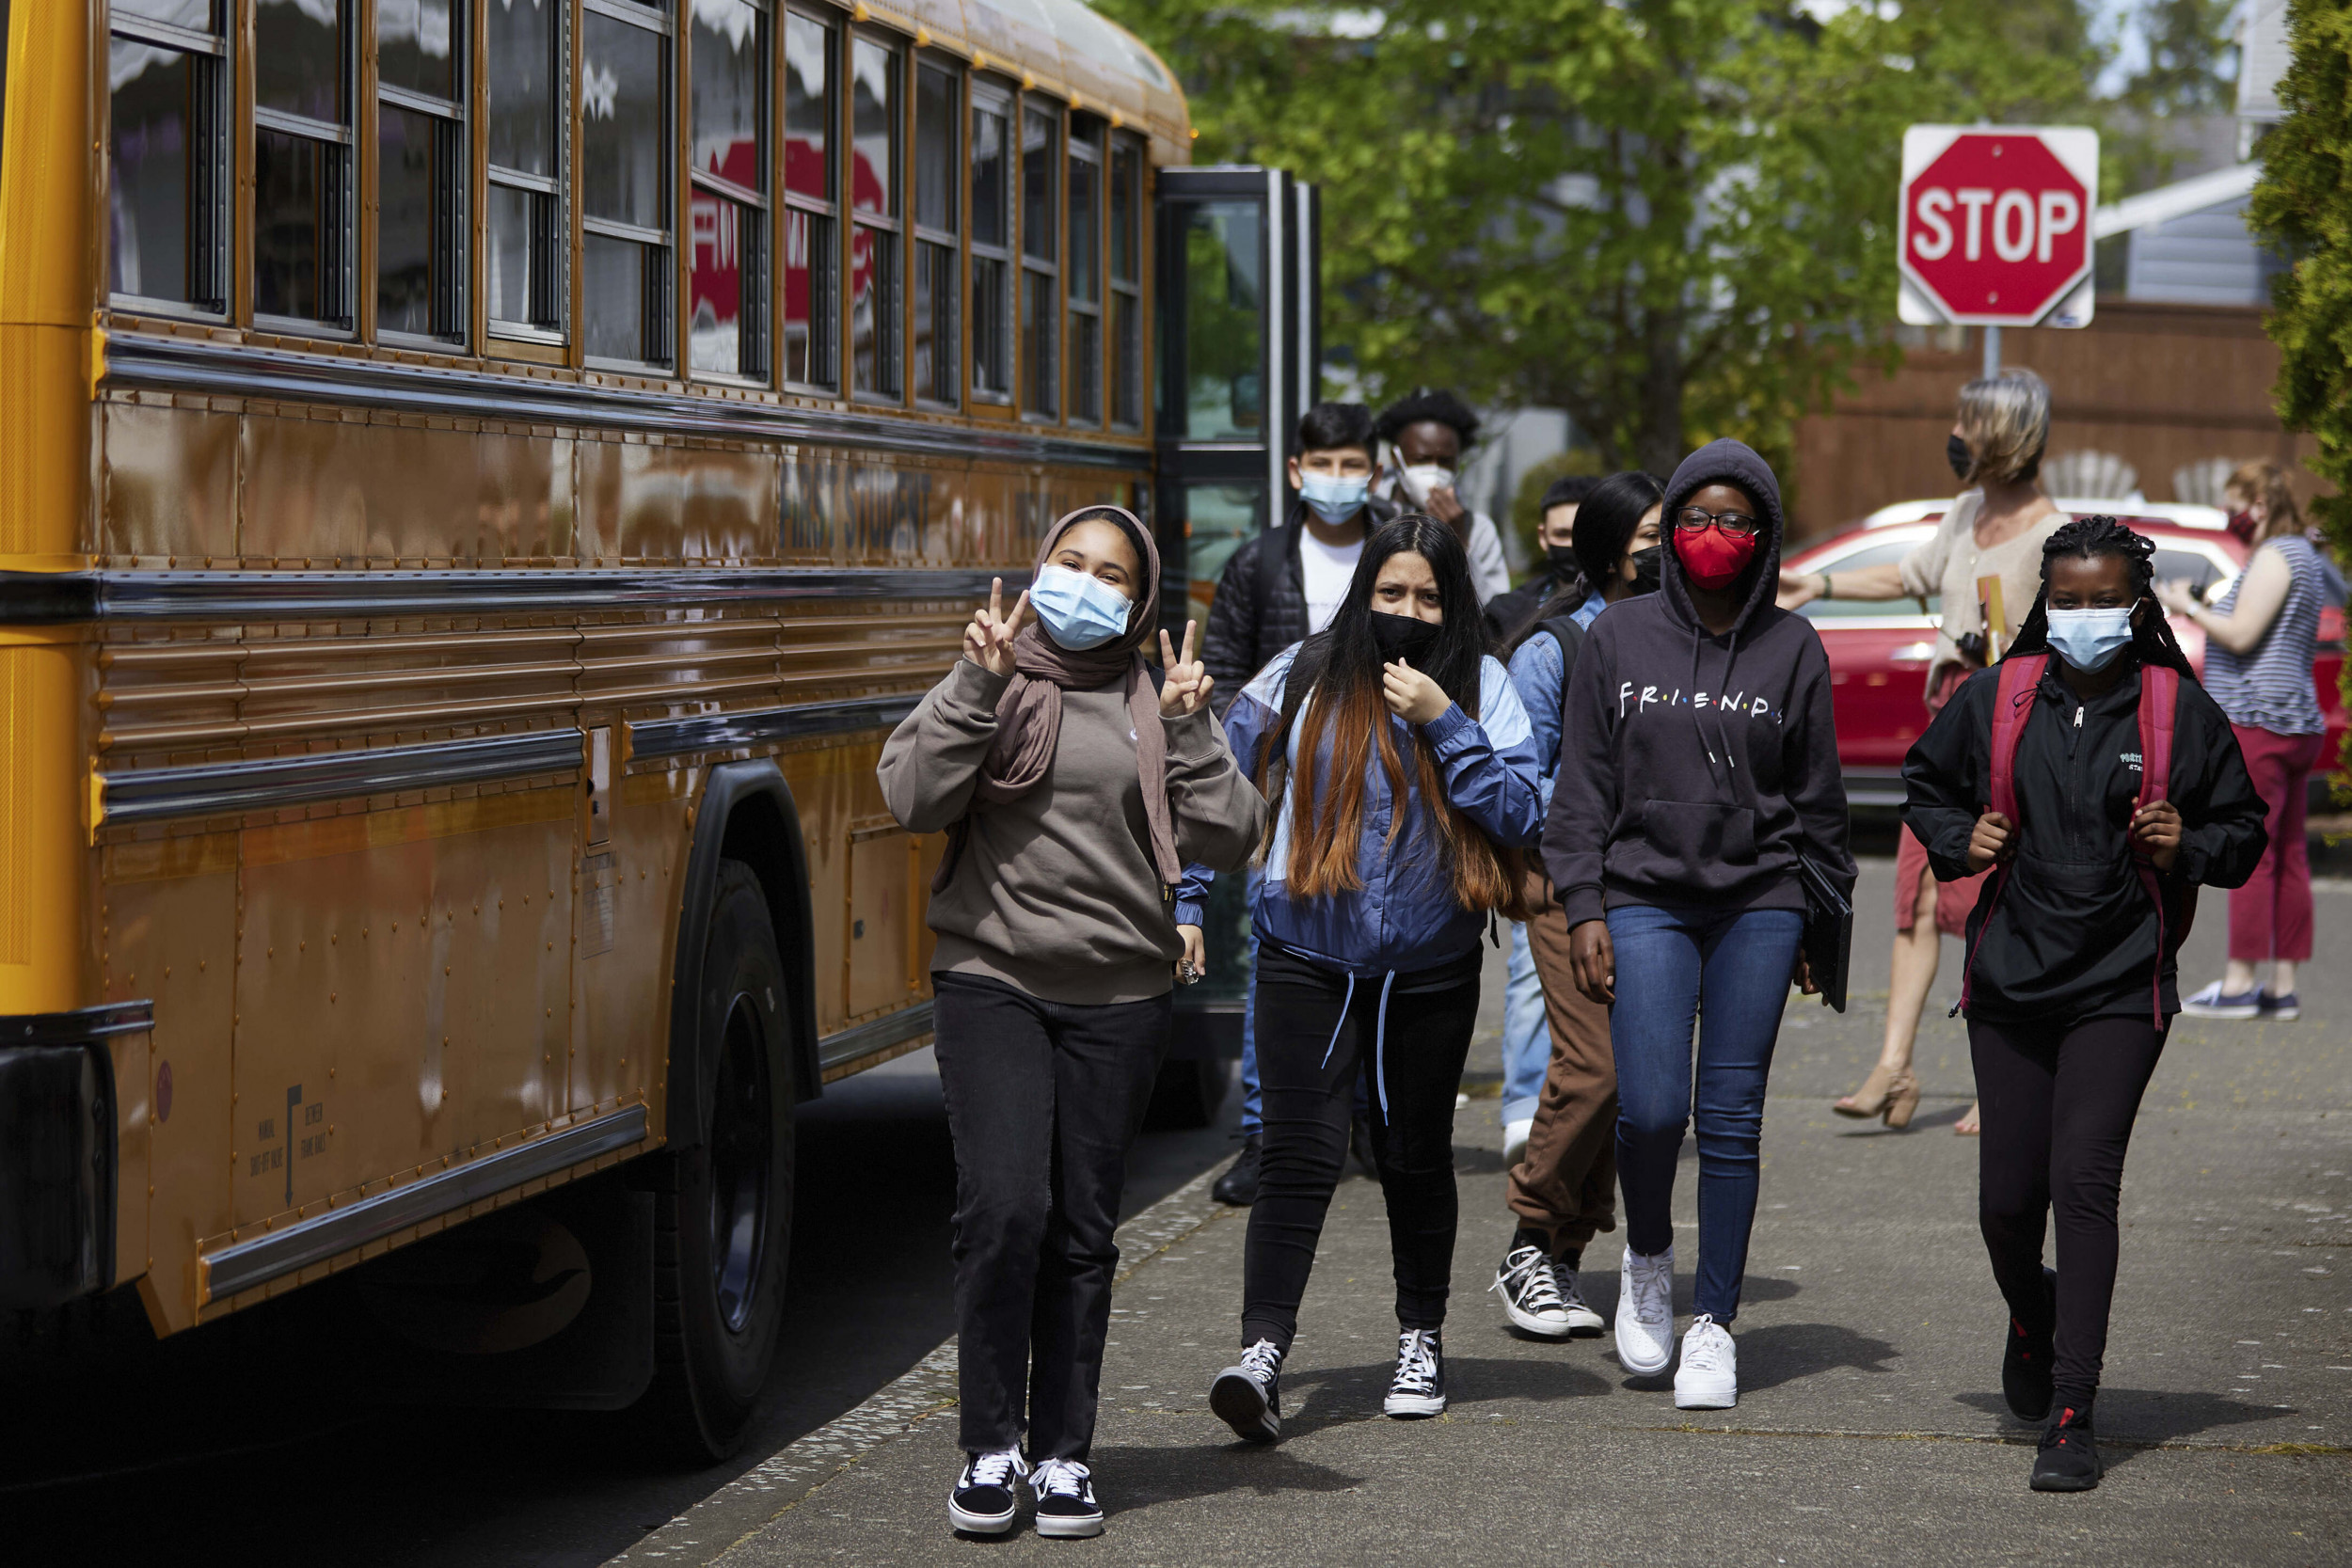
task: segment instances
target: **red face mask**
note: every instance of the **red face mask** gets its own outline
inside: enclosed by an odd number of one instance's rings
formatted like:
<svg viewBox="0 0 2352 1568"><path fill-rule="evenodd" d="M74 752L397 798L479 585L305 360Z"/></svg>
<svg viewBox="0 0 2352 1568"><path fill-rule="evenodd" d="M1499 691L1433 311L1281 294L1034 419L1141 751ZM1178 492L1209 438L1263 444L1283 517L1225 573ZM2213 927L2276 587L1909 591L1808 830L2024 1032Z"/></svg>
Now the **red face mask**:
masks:
<svg viewBox="0 0 2352 1568"><path fill-rule="evenodd" d="M1696 531L1677 527L1673 531L1674 546L1685 570L1696 585L1709 591L1721 589L1735 579L1755 558L1762 537L1760 531L1745 535L1731 534L1713 525Z"/></svg>
<svg viewBox="0 0 2352 1568"><path fill-rule="evenodd" d="M2253 544L2257 525L2249 511L2239 511L2229 514L2226 525L2227 531L2241 543L2250 547Z"/></svg>

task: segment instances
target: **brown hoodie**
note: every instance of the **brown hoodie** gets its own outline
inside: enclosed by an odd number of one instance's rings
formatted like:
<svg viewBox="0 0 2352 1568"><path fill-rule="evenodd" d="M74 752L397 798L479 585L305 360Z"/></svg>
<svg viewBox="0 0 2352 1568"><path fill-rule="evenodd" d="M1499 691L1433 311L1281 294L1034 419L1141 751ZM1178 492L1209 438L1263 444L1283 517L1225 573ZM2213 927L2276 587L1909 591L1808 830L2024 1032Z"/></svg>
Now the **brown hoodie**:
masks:
<svg viewBox="0 0 2352 1568"><path fill-rule="evenodd" d="M1182 949L1168 898L1152 859L1127 695L1119 684L1093 691L1065 690L1058 743L1047 778L1011 801L975 803L975 783L998 729L997 705L1009 680L962 657L886 742L877 774L886 805L911 832L941 832L969 814L968 835L947 885L931 896L928 923L939 938L933 970L991 976L1045 1001L1089 1006L1144 1000L1168 993ZM1168 798L1181 860L1228 871L1242 867L1263 832L1265 802L1236 764L1217 721L1207 709L1187 717L1163 719Z"/></svg>

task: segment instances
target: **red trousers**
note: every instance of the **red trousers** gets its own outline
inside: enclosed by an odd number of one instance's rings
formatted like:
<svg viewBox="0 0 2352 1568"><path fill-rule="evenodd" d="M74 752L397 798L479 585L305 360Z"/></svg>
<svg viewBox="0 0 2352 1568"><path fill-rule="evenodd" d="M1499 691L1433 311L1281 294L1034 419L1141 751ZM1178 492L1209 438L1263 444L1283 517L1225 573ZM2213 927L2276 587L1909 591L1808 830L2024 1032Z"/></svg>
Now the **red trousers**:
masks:
<svg viewBox="0 0 2352 1568"><path fill-rule="evenodd" d="M2308 962L2313 952L2312 885L2306 830L2309 777L2320 759L2325 737L2318 735L2286 735L2262 728L2232 725L2253 784L2268 808L2265 822L2270 840L2251 879L2229 895L2229 958L2242 962Z"/></svg>

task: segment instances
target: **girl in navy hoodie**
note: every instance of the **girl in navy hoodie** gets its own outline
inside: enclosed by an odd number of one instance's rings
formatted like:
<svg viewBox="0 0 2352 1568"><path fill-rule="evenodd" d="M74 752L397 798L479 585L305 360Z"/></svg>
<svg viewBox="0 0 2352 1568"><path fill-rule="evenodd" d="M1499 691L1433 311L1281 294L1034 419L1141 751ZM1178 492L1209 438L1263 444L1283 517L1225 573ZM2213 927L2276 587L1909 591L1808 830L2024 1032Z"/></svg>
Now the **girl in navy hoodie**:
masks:
<svg viewBox="0 0 2352 1568"><path fill-rule="evenodd" d="M1522 918L1520 853L1542 823L1531 725L1502 662L1485 654L1486 632L1463 545L1454 530L1416 513L1386 524L1369 538L1331 626L1281 653L1243 691L1224 718L1229 740L1274 811L1251 920L1260 942L1254 1008L1263 1109L1262 1187L1249 1219L1245 1263L1242 1358L1214 1382L1211 1405L1244 1439L1269 1443L1279 1436L1278 1378L1345 1153L1359 1078L1371 1101L1371 1142L1389 1213L1400 1333L1397 1366L1383 1408L1390 1417L1437 1416L1447 1404L1440 1342L1458 1215L1452 1150L1455 1097L1478 1007L1481 938L1494 913ZM1191 888L1178 898L1180 924L1200 896Z"/></svg>
<svg viewBox="0 0 2352 1568"><path fill-rule="evenodd" d="M1736 1354L1730 1336L1757 1197L1759 1140L1767 1075L1791 979L1812 990L1799 954L1805 903L1797 867L1804 856L1850 892L1854 879L1825 654L1811 623L1773 604L1783 520L1775 477L1754 451L1721 439L1685 459L1666 489L1661 592L1620 604L1593 623L1571 678L1559 768L1542 850L1570 926L1571 959L1580 990L1610 1007L1618 1086L1617 1160L1628 1222L1614 1333L1620 1362L1635 1374L1658 1374L1673 1360L1671 1195L1678 1151L1694 1105L1692 1039L1697 1021L1695 1117L1699 1149L1697 1312L1684 1339L1675 1402L1683 1408L1726 1408L1737 1402Z"/></svg>

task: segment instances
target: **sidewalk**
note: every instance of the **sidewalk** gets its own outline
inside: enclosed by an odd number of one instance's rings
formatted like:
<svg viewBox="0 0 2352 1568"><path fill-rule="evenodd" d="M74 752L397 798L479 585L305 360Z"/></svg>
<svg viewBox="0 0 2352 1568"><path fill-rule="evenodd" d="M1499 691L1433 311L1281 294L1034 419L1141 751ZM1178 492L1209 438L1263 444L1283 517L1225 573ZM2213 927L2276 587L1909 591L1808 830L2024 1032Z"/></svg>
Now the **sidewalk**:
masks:
<svg viewBox="0 0 2352 1568"><path fill-rule="evenodd" d="M1761 1209L1738 1325L1742 1402L1733 1412L1676 1412L1665 1380L1629 1380L1601 1338L1551 1343L1515 1338L1485 1289L1508 1233L1492 1099L1472 1101L1456 1117L1463 1222L1447 1342L1452 1410L1435 1422L1390 1422L1377 1414L1394 1338L1383 1208L1375 1184L1353 1178L1339 1190L1283 1386L1287 1437L1272 1450L1240 1446L1205 1407L1208 1381L1234 1354L1245 1213L1208 1206L1196 1184L1121 1232L1132 1272L1119 1291L1094 1465L1110 1528L1096 1543L957 1541L946 1525L944 1497L957 1467L950 1346L850 1433L726 1490L649 1538L626 1560L752 1564L1067 1560L1128 1563L1709 1563L1915 1562L2322 1563L2352 1559L2352 889L2338 882L2321 893L2322 962L2308 972L2299 1023L2181 1024L2144 1107L2126 1176L2122 1267L2099 1415L2109 1479L2088 1497L2039 1497L2025 1488L2035 1433L2005 1414L1996 1378L2004 1319L1975 1229L1975 1144L1949 1132L1970 1091L1963 1033L1941 1015L1958 983L1953 943L1918 1058L1930 1099L1906 1136L1828 1114L1876 1050L1884 995L1860 995L1845 1019L1792 1002L1768 1104ZM1587 1294L1605 1315L1614 1307L1618 1236L1588 1254ZM2196 932L2188 974L2217 971L2223 920L2216 908ZM1862 938L1857 984L1884 986L1883 935ZM1696 1165L1686 1143L1677 1229L1691 1246ZM1856 908L1883 908L1888 866L1872 863ZM1677 1270L1677 1309L1688 1313L1691 1256Z"/></svg>

